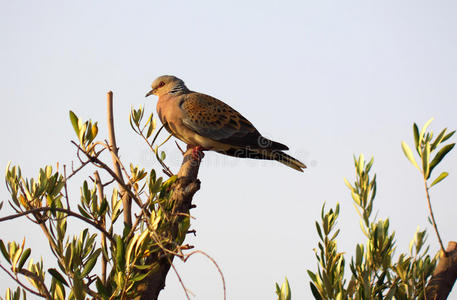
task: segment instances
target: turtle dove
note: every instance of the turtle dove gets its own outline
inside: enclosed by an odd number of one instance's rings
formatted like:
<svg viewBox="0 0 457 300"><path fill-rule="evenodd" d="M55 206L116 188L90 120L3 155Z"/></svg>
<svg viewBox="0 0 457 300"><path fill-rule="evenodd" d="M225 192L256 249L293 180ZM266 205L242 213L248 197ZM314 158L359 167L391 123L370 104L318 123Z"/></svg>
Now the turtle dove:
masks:
<svg viewBox="0 0 457 300"><path fill-rule="evenodd" d="M228 105L214 97L189 90L181 79L174 76L165 75L157 78L151 85L152 89L145 96L158 95L157 111L160 119L166 129L173 135L198 151L211 150L231 156L258 159L276 160L294 169L302 172L306 165L282 151L290 149L285 145L265 138L259 132L250 122L239 113Z"/></svg>

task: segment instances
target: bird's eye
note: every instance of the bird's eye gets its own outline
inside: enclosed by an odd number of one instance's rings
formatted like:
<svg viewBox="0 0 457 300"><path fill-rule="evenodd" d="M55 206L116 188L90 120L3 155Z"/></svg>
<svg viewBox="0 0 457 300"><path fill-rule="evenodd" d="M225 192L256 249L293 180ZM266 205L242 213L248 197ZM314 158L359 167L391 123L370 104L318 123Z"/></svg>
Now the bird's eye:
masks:
<svg viewBox="0 0 457 300"><path fill-rule="evenodd" d="M165 84L163 81L159 83L159 87L163 87Z"/></svg>

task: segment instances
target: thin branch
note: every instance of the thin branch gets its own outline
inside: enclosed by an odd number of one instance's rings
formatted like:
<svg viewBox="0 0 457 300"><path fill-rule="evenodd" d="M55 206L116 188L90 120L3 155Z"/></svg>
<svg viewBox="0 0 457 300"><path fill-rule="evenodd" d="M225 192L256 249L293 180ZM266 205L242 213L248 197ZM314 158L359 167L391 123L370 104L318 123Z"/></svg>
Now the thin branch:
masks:
<svg viewBox="0 0 457 300"><path fill-rule="evenodd" d="M185 153L185 152L180 146L176 140L175 142L176 146L177 146L183 156Z"/></svg>
<svg viewBox="0 0 457 300"><path fill-rule="evenodd" d="M72 172L67 178L66 176L66 180L70 179L73 176L80 170L87 165L90 161L82 162L80 158L81 164L78 168L74 169L73 168L72 166ZM73 162L72 163L73 165Z"/></svg>
<svg viewBox="0 0 457 300"><path fill-rule="evenodd" d="M58 253L58 246L53 238L45 224L46 219L43 219L41 215L36 212L32 212L33 208L32 210L27 211L19 213L17 214L20 216L24 215L30 220L35 223L39 225L49 242L50 243L52 252L53 252L55 256L57 250ZM18 183L19 188L20 188L23 195L27 195L22 184ZM34 221L28 216L29 212L31 212L36 220L36 222ZM0 217L0 222L4 221L3 220L1 220L5 218L1 218ZM12 216L7 216L6 218L10 217Z"/></svg>
<svg viewBox="0 0 457 300"><path fill-rule="evenodd" d="M143 131L138 127L137 127L139 131L139 135L143 138L153 153L155 153L157 159L161 165L165 174L170 177L172 177L173 173L167 165L159 158L158 153L153 147L154 144L159 135L162 130L166 125L166 123L159 128L159 129L155 135L151 143L147 140L146 136L144 136ZM157 147L159 147L168 140L171 136L171 135L159 146Z"/></svg>
<svg viewBox="0 0 457 300"><path fill-rule="evenodd" d="M429 190L425 176L424 177L424 183L425 187L426 195L428 206L434 229L438 238L441 250L444 256L447 256L447 252L445 250L439 233L432 209L431 202L429 194Z"/></svg>
<svg viewBox="0 0 457 300"><path fill-rule="evenodd" d="M103 187L98 171L95 171L94 174L96 184L98 193L98 198L100 199L100 203L102 203L104 199L104 194ZM106 282L106 272L107 262L105 257L103 253L102 255L101 276L102 283L105 284ZM101 236L101 245L102 249L106 249L106 235L102 231ZM102 227L106 229L105 221L106 222L104 214L101 218L101 227Z"/></svg>
<svg viewBox="0 0 457 300"><path fill-rule="evenodd" d="M37 296L39 296L43 298L46 298L46 296L35 291L28 287L20 281L17 277L12 274L4 267L0 264L0 268L6 273L18 284L27 291Z"/></svg>
<svg viewBox="0 0 457 300"><path fill-rule="evenodd" d="M71 209L70 207L68 194L67 185L67 178L68 180L66 173L66 166L64 163L63 167L64 173L64 187L65 197L67 205L67 208L70 209Z"/></svg>
<svg viewBox="0 0 457 300"><path fill-rule="evenodd" d="M105 187L109 185L114 182L115 182L115 179L113 179L103 184L103 187Z"/></svg>
<svg viewBox="0 0 457 300"><path fill-rule="evenodd" d="M207 257L216 267L221 277L223 285L224 299L225 300L226 300L226 286L224 276L221 269L220 268L217 263L213 258L203 251L199 250L195 250L188 254L183 258L184 263L185 262L193 255L197 253L199 253Z"/></svg>
<svg viewBox="0 0 457 300"><path fill-rule="evenodd" d="M109 91L107 94L107 110L108 128L109 138L110 144L109 144L113 162L114 170L116 174L119 179L118 183L122 183L121 188L121 193L124 188L125 184L123 179L121 170L119 164L116 160L116 157L118 157L118 151L116 143L115 133L114 126L113 103L113 92ZM126 193L123 193L122 201L123 203L123 207L124 223L132 226L131 203L131 198L126 195Z"/></svg>
<svg viewBox="0 0 457 300"><path fill-rule="evenodd" d="M128 241L133 237L136 227L138 226L143 216L147 214L147 212L145 209L145 208L148 203L146 201L141 208L141 211L139 216L137 216L135 222L132 226L131 230L128 235L126 239Z"/></svg>
<svg viewBox="0 0 457 300"><path fill-rule="evenodd" d="M141 200L131 190L117 175L113 170L95 156L92 156L85 151L77 144L73 141L71 142L77 147L79 151L82 151L91 162L97 165L108 172L114 180L116 180L121 187L123 194L122 199L125 199L127 193L130 198L128 199L134 199L135 201L145 214L147 214L147 212L144 207ZM146 220L148 222L149 222L147 218ZM134 227L130 227L133 228L134 230Z"/></svg>
<svg viewBox="0 0 457 300"><path fill-rule="evenodd" d="M89 219L70 210L63 208L39 207L41 208L36 208L16 214L7 216L2 218L0 218L0 222L11 220L20 217L30 214L35 214L39 212L45 212L54 210L55 211L66 213L67 215L75 217L82 220L87 223L91 225L106 235L110 240L110 241L114 242L113 238L103 227Z"/></svg>
<svg viewBox="0 0 457 300"><path fill-rule="evenodd" d="M185 286L181 278L181 277L178 272L172 261L168 258L168 255L167 258L170 264L178 278L179 281L185 293L187 299L190 300L190 296L188 294L187 288Z"/></svg>
<svg viewBox="0 0 457 300"><path fill-rule="evenodd" d="M45 296L46 299L51 300L53 299L51 295L47 289L45 284L44 281L35 274L25 269L20 269L22 270L18 270L18 273L30 278L35 281L37 285L39 285L44 292Z"/></svg>
<svg viewBox="0 0 457 300"><path fill-rule="evenodd" d="M83 151L78 144L73 141L72 142L78 149L82 151L91 162L98 165L97 167L99 167L103 169L109 173L112 178L116 180L121 187L121 189L126 191L137 203L141 203L140 199L134 194L126 184L122 181L121 180L113 170L95 156L93 156Z"/></svg>

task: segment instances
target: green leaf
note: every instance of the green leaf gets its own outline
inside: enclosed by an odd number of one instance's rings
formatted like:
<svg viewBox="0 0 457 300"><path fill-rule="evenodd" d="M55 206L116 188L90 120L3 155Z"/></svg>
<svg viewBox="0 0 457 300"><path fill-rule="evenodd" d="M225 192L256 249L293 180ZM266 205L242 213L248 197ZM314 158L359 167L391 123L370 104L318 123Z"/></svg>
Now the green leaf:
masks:
<svg viewBox="0 0 457 300"><path fill-rule="evenodd" d="M2 253L2 254L4 257L8 262L9 263L11 263L9 255L3 242L4 241L0 239L0 249Z"/></svg>
<svg viewBox="0 0 457 300"><path fill-rule="evenodd" d="M77 205L79 212L85 217L89 219L93 218L79 205Z"/></svg>
<svg viewBox="0 0 457 300"><path fill-rule="evenodd" d="M78 118L74 112L70 110L69 112L69 116L73 127L75 131L77 136L79 137L79 133Z"/></svg>
<svg viewBox="0 0 457 300"><path fill-rule="evenodd" d="M131 279L133 282L137 282L141 281L146 277L150 275L152 272L153 274L154 269L149 269L149 271L147 272L141 273L135 276Z"/></svg>
<svg viewBox="0 0 457 300"><path fill-rule="evenodd" d="M73 287L72 291L76 300L85 300L85 296L86 294L84 288L84 283L78 271L76 271L73 276Z"/></svg>
<svg viewBox="0 0 457 300"><path fill-rule="evenodd" d="M108 292L106 288L101 281L99 277L97 277L96 282L96 287L98 292L102 297L104 299L108 299L109 297L109 296Z"/></svg>
<svg viewBox="0 0 457 300"><path fill-rule="evenodd" d="M407 144L403 141L402 142L402 148L405 155L412 164L419 170L421 170L420 169L415 159L411 150Z"/></svg>
<svg viewBox="0 0 457 300"><path fill-rule="evenodd" d="M131 111L129 117L129 122L132 129L133 129L138 135L139 133L134 126L133 121L134 108L132 107L131 106Z"/></svg>
<svg viewBox="0 0 457 300"><path fill-rule="evenodd" d="M15 253L12 260L11 264L12 266L13 272L16 272L17 270L17 265L18 261L21 256L23 252L23 248L19 248Z"/></svg>
<svg viewBox="0 0 457 300"><path fill-rule="evenodd" d="M418 127L416 123L414 123L413 126L413 132L415 144L415 148L418 149L419 143L419 132Z"/></svg>
<svg viewBox="0 0 457 300"><path fill-rule="evenodd" d="M154 130L155 130L156 126L156 119L153 119L152 122L150 122L146 137L147 138L149 138ZM152 118L152 113L151 116Z"/></svg>
<svg viewBox="0 0 457 300"><path fill-rule="evenodd" d="M98 132L98 125L96 121L91 127L91 130L92 140L97 136Z"/></svg>
<svg viewBox="0 0 457 300"><path fill-rule="evenodd" d="M374 157L372 157L366 166L365 172L368 173L371 169L372 166L374 162Z"/></svg>
<svg viewBox="0 0 457 300"><path fill-rule="evenodd" d="M360 154L359 157L357 165L358 165L357 172L359 174L361 174L363 170L364 162L364 155L362 154Z"/></svg>
<svg viewBox="0 0 457 300"><path fill-rule="evenodd" d="M451 137L453 136L453 135L456 131L455 130L451 132L444 137L441 142L445 142L447 140Z"/></svg>
<svg viewBox="0 0 457 300"><path fill-rule="evenodd" d="M315 275L312 271L308 270L307 271L307 272L309 276L313 282L316 282L317 280L316 273Z"/></svg>
<svg viewBox="0 0 457 300"><path fill-rule="evenodd" d="M448 172L442 172L432 183L430 186L430 188L444 179L448 176Z"/></svg>
<svg viewBox="0 0 457 300"><path fill-rule="evenodd" d="M24 265L26 261L29 257L31 253L31 249L29 248L27 248L22 255L17 266L18 271L19 270L22 269L22 268Z"/></svg>
<svg viewBox="0 0 457 300"><path fill-rule="evenodd" d="M311 292L312 290L313 295L316 300L322 300L322 297L319 292L317 288L314 284L310 282Z"/></svg>
<svg viewBox="0 0 457 300"><path fill-rule="evenodd" d="M51 275L53 277L58 281L65 285L65 286L69 287L69 286L67 282L64 278L56 269L52 268L48 269L48 271Z"/></svg>
<svg viewBox="0 0 457 300"><path fill-rule="evenodd" d="M316 225L316 229L321 240L323 240L323 237L321 229L319 224L316 220L315 225Z"/></svg>
<svg viewBox="0 0 457 300"><path fill-rule="evenodd" d="M428 179L430 174L430 162L429 164L430 153L431 147L429 142L426 142L424 149L423 147L422 158L422 163L424 178Z"/></svg>
<svg viewBox="0 0 457 300"><path fill-rule="evenodd" d="M351 191L352 193L353 189L353 188L349 181L345 178L343 178L346 185Z"/></svg>
<svg viewBox="0 0 457 300"><path fill-rule="evenodd" d="M125 247L124 243L122 239L119 235L116 235L116 258L117 266L118 270L124 271L125 269Z"/></svg>
<svg viewBox="0 0 457 300"><path fill-rule="evenodd" d="M443 139L446 132L447 128L446 128L442 130L438 136L437 136L435 140L431 145L431 151L432 151L442 142L442 138Z"/></svg>
<svg viewBox="0 0 457 300"><path fill-rule="evenodd" d="M435 118L432 118L428 120L422 128L419 136L419 146L422 143L423 137L427 128L434 119Z"/></svg>
<svg viewBox="0 0 457 300"><path fill-rule="evenodd" d="M126 256L126 262L129 266L131 262L131 256L133 249L134 246L140 236L139 234L135 234L131 240L130 241L127 247Z"/></svg>
<svg viewBox="0 0 457 300"><path fill-rule="evenodd" d="M90 256L81 274L82 279L83 278L85 277L91 272L95 265L99 255L100 255L101 251L101 249L99 248Z"/></svg>
<svg viewBox="0 0 457 300"><path fill-rule="evenodd" d="M283 300L291 300L291 292L290 287L286 276L285 281L281 287L281 294L280 299Z"/></svg>
<svg viewBox="0 0 457 300"><path fill-rule="evenodd" d="M56 282L54 291L56 299L59 300L65 300L65 290L60 282Z"/></svg>
<svg viewBox="0 0 457 300"><path fill-rule="evenodd" d="M433 169L437 166L446 155L452 150L455 145L455 143L450 144L444 146L444 147L440 149L433 159L430 164L430 173L431 173Z"/></svg>

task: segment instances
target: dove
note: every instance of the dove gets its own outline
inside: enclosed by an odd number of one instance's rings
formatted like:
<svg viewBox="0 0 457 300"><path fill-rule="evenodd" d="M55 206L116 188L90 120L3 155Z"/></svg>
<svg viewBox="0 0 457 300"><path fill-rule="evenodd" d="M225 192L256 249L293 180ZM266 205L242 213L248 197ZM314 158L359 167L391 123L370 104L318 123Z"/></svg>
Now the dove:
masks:
<svg viewBox="0 0 457 300"><path fill-rule="evenodd" d="M301 172L307 167L302 162L283 152L290 149L285 145L268 139L262 136L252 123L231 107L222 101L208 95L192 91L187 88L183 80L171 75L163 75L154 80L149 91L146 96L154 95L158 96L157 111L160 120L168 132L185 143L197 153L203 154L203 151L210 150L227 155L243 158L274 160Z"/></svg>

